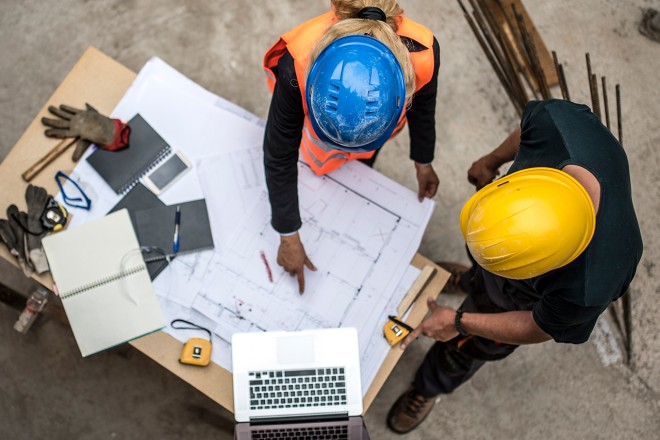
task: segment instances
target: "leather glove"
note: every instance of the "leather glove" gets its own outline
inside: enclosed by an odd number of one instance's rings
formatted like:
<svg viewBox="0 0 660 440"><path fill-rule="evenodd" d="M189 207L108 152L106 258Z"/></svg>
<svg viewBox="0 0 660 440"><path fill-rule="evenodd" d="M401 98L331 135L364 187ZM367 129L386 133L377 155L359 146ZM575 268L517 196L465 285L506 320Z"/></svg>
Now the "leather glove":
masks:
<svg viewBox="0 0 660 440"><path fill-rule="evenodd" d="M29 232L26 235L27 251L27 257L38 274L48 271L49 267L43 250L41 244L41 240L48 232L42 225L41 218L49 198L47 191L44 188L33 185L29 185L26 190L25 197L27 205L27 228Z"/></svg>
<svg viewBox="0 0 660 440"><path fill-rule="evenodd" d="M58 107L48 106L48 111L60 119L42 118L42 123L51 128L45 129L45 135L49 137L62 138L75 137L79 138L73 156L73 161L78 161L92 142L99 147L113 151L125 148L128 144L128 137L130 130L127 125L116 119L112 119L100 114L91 104L86 104L86 110L81 110L65 105Z"/></svg>
<svg viewBox="0 0 660 440"><path fill-rule="evenodd" d="M7 220L0 220L0 227L2 231L0 235L7 246L11 254L17 258L19 266L27 277L30 277L35 270L31 265L27 256L27 251L26 234L19 223L20 221L23 225L27 224L27 214L19 211L17 207L12 204L7 209Z"/></svg>

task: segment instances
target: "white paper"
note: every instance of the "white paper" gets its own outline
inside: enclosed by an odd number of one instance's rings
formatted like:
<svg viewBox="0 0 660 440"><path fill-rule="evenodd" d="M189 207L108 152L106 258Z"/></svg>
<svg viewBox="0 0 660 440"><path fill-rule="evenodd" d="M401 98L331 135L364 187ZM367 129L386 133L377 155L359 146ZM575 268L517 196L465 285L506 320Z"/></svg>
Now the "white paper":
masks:
<svg viewBox="0 0 660 440"><path fill-rule="evenodd" d="M166 319L187 319L212 330L214 334L212 361L231 371L230 339L234 332L302 329L345 326L357 327L361 351L362 383L365 394L389 349L381 329L414 281L417 271L410 266L436 203L427 199L420 204L415 193L358 162L351 162L329 175L318 177L302 162L298 163L300 208L303 221L301 232L306 251L318 270L305 272L305 295L299 295L297 282L276 263L279 236L270 225L270 208L264 183L262 146L264 124L262 120L241 108L203 89L158 59L152 59L141 71L112 115L126 120L139 112L174 150L181 150L193 163L193 169L159 197L168 205L202 197L206 199L215 246L215 250L179 256L153 282ZM82 159L74 172L77 178L94 189L96 195L91 212L75 214L73 226L104 215L120 199ZM165 331L184 343L191 334L167 327Z"/></svg>

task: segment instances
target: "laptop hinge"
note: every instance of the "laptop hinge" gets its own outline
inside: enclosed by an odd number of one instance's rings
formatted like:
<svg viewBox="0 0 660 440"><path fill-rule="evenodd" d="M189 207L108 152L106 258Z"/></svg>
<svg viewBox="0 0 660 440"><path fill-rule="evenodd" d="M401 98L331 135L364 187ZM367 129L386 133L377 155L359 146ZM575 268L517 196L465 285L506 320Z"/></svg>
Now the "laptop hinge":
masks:
<svg viewBox="0 0 660 440"><path fill-rule="evenodd" d="M296 415L275 416L259 417L250 417L250 425L271 424L282 424L294 422L299 423L325 422L330 421L339 421L348 420L349 416L348 412L337 412L333 413L314 414Z"/></svg>

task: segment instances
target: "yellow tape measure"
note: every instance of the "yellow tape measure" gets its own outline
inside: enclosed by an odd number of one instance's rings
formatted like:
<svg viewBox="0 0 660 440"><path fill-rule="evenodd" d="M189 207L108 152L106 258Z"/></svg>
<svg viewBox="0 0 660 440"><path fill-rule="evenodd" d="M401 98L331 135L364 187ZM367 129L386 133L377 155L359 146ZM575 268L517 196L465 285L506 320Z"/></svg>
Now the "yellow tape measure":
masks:
<svg viewBox="0 0 660 440"><path fill-rule="evenodd" d="M209 336L209 341L201 338L191 338L185 343L181 353L179 361L180 363L198 366L206 366L210 363L212 347L212 333L207 329L198 325L182 319L174 319L171 323L172 328L177 329L202 330L206 332ZM177 327L174 324L179 322L187 324L191 327Z"/></svg>
<svg viewBox="0 0 660 440"><path fill-rule="evenodd" d="M409 333L413 331L413 328L406 324L398 318L394 316L390 315L388 321L383 328L384 336L388 342L392 347L402 341Z"/></svg>

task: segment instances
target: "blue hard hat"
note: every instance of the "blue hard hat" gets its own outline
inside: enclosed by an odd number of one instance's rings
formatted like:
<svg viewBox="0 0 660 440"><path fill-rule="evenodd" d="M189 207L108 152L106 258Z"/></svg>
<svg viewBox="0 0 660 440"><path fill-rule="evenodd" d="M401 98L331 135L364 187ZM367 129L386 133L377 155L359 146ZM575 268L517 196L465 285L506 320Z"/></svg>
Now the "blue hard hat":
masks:
<svg viewBox="0 0 660 440"><path fill-rule="evenodd" d="M405 105L406 90L403 72L399 63L392 51L384 44L371 36L363 35L351 35L339 38L323 49L310 69L306 84L306 101L312 126L319 139L332 148L348 152L366 152L378 149L388 140L397 124Z"/></svg>

